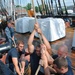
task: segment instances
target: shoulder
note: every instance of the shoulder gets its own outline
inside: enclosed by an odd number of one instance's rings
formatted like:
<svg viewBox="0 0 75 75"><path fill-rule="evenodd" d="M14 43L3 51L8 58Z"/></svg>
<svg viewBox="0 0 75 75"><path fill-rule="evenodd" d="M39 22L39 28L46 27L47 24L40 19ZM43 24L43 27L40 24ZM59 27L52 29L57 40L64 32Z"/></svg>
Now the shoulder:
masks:
<svg viewBox="0 0 75 75"><path fill-rule="evenodd" d="M7 27L6 26L5 31L9 31L9 28Z"/></svg>
<svg viewBox="0 0 75 75"><path fill-rule="evenodd" d="M71 59L67 56L66 58L69 66L70 65L73 63L71 63Z"/></svg>
<svg viewBox="0 0 75 75"><path fill-rule="evenodd" d="M16 48L12 48L8 51L11 52L17 51L16 50Z"/></svg>
<svg viewBox="0 0 75 75"><path fill-rule="evenodd" d="M12 57L18 57L18 52L16 48L12 48L11 51L11 53L10 53Z"/></svg>
<svg viewBox="0 0 75 75"><path fill-rule="evenodd" d="M68 67L68 72L64 74L67 75L74 75L72 68L69 66Z"/></svg>
<svg viewBox="0 0 75 75"><path fill-rule="evenodd" d="M9 50L8 54L12 54L10 55L15 54L17 53L17 52L16 48L13 48Z"/></svg>
<svg viewBox="0 0 75 75"><path fill-rule="evenodd" d="M71 60L67 55L66 59L69 61L71 61Z"/></svg>

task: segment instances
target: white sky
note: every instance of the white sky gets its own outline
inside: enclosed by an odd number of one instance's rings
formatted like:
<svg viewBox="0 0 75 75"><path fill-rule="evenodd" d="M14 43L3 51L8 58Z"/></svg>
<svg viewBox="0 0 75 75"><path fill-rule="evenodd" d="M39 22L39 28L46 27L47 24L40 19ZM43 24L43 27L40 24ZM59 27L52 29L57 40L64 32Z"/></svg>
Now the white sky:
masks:
<svg viewBox="0 0 75 75"><path fill-rule="evenodd" d="M32 0L14 0L16 5L20 5L25 6L29 3L31 3ZM73 0L64 0L66 4L66 6L74 5L73 4ZM34 0L34 5L37 6L37 4L36 0ZM60 0L62 7L63 5L63 0ZM41 0L38 0L39 4L41 4ZM55 1L53 0L53 4L55 5ZM55 0L57 1L59 0ZM48 1L49 0L47 0L47 1Z"/></svg>

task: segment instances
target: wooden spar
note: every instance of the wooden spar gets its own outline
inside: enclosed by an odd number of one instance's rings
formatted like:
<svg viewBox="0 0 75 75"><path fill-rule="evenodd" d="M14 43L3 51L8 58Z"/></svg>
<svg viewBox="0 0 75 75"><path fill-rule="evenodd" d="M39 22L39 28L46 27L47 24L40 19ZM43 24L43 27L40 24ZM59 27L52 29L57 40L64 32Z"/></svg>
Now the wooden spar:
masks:
<svg viewBox="0 0 75 75"><path fill-rule="evenodd" d="M63 1L65 9L65 14L68 15L67 8L64 0Z"/></svg>
<svg viewBox="0 0 75 75"><path fill-rule="evenodd" d="M49 5L49 9L50 13L48 14L52 14L51 5L49 0L48 1Z"/></svg>
<svg viewBox="0 0 75 75"><path fill-rule="evenodd" d="M47 15L49 15L49 11L48 4L47 0L44 1L45 7L46 16Z"/></svg>
<svg viewBox="0 0 75 75"><path fill-rule="evenodd" d="M37 2L38 7L41 14L42 14L42 11L39 4L38 0L36 0Z"/></svg>
<svg viewBox="0 0 75 75"><path fill-rule="evenodd" d="M56 0L54 0L55 2L56 7L57 11L58 16L59 14L57 3Z"/></svg>
<svg viewBox="0 0 75 75"><path fill-rule="evenodd" d="M75 12L75 1L73 0L73 5L74 3L73 9L74 14Z"/></svg>
<svg viewBox="0 0 75 75"><path fill-rule="evenodd" d="M73 0L73 3L75 7L75 1Z"/></svg>
<svg viewBox="0 0 75 75"><path fill-rule="evenodd" d="M34 5L34 1L32 0L33 9L35 18L35 24L37 22L36 18L36 14Z"/></svg>
<svg viewBox="0 0 75 75"><path fill-rule="evenodd" d="M45 5L46 3L46 14L50 15L49 14L49 10L47 0L46 1Z"/></svg>
<svg viewBox="0 0 75 75"><path fill-rule="evenodd" d="M61 5L60 0L58 0L59 7L59 11L60 15L63 15L63 11Z"/></svg>
<svg viewBox="0 0 75 75"><path fill-rule="evenodd" d="M52 16L54 14L53 11L53 0L51 0L51 6Z"/></svg>
<svg viewBox="0 0 75 75"><path fill-rule="evenodd" d="M43 15L46 15L45 8L44 0L41 0L42 4L43 13L42 11Z"/></svg>
<svg viewBox="0 0 75 75"><path fill-rule="evenodd" d="M34 1L32 0L33 9L35 17L35 24L37 21L36 14L34 5ZM41 44L43 43L42 39L39 33L39 37Z"/></svg>
<svg viewBox="0 0 75 75"><path fill-rule="evenodd" d="M46 10L48 15L49 15L51 10L50 9L48 0L46 0Z"/></svg>

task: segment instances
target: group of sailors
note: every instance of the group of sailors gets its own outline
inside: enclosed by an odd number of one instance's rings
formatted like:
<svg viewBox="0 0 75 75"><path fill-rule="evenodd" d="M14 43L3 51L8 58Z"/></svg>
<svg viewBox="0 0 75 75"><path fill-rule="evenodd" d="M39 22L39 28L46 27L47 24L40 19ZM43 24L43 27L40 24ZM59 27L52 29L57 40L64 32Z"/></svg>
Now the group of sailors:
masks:
<svg viewBox="0 0 75 75"><path fill-rule="evenodd" d="M41 68L37 75L53 75L51 74L58 75L74 75L73 72L72 67L71 69L72 64L70 58L68 56L68 49L66 45L61 45L57 51L57 54L55 55L52 54L52 49L50 44L43 34L40 28L38 23L35 23L34 28L32 32L29 37L27 45L29 46L25 49L24 46L25 48L25 44L23 40L17 40L16 44L17 45L12 48L6 53L0 53L0 75L36 75L36 72L39 65L41 65L43 68L42 67L43 71L42 73ZM14 33L13 24L11 20L10 19L7 23L7 27L5 29L5 33L7 41L11 44L9 45L11 45L15 44L12 42L15 41ZM36 32L40 35L42 39L40 41L38 40L34 40L34 36ZM42 40L44 42L39 42ZM27 71L28 68L28 73Z"/></svg>

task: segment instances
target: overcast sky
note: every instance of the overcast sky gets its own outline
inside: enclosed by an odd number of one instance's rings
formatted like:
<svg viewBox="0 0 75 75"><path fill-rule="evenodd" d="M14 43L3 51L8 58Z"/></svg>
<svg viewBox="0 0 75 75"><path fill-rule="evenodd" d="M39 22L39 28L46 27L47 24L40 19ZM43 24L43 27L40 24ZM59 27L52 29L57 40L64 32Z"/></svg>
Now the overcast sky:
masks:
<svg viewBox="0 0 75 75"><path fill-rule="evenodd" d="M14 0L16 5L26 6L29 2L30 4L32 0ZM73 5L73 0L64 0L67 7L68 6ZM37 6L37 4L36 0L34 0L34 5ZM60 0L62 7L63 5L63 0ZM41 0L38 0L39 4L41 4ZM55 2L52 3L55 5ZM47 0L47 1L48 1L49 0ZM57 1L59 0L56 0ZM54 0L53 0L53 1L54 1Z"/></svg>

